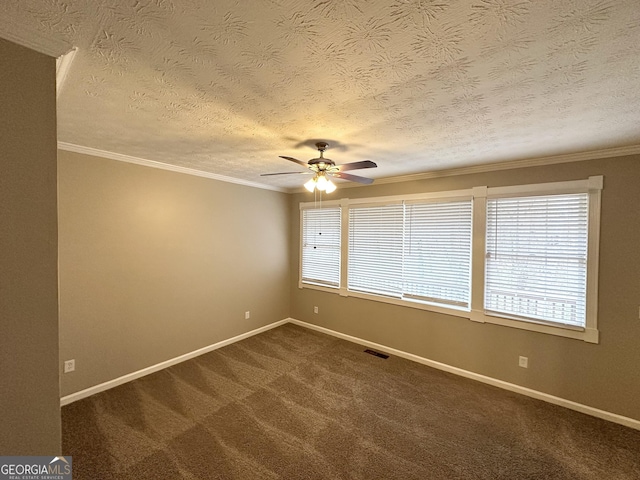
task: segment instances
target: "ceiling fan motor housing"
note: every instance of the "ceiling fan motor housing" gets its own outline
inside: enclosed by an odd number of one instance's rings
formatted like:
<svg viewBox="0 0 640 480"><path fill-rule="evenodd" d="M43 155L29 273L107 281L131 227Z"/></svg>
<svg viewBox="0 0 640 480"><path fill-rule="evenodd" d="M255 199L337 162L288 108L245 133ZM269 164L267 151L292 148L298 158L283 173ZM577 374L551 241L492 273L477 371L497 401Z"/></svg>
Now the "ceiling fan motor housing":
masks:
<svg viewBox="0 0 640 480"><path fill-rule="evenodd" d="M336 165L335 164L331 159L321 157L309 160L308 164L311 165L316 165L324 163L327 167Z"/></svg>
<svg viewBox="0 0 640 480"><path fill-rule="evenodd" d="M320 153L320 157L309 160L308 163L311 167L314 165L318 167L318 171L322 172L332 167L336 164L330 159L324 157L323 154L328 147L328 143L324 142L318 142L315 144Z"/></svg>

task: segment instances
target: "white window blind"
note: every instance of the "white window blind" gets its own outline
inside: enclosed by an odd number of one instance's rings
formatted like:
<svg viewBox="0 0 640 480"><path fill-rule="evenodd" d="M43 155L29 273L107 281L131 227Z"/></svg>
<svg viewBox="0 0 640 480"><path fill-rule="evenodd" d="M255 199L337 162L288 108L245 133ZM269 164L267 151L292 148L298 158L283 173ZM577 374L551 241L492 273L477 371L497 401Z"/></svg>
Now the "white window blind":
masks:
<svg viewBox="0 0 640 480"><path fill-rule="evenodd" d="M487 199L487 216L485 302L487 313L502 313L516 317L581 327L585 326L586 310L587 248L588 242L588 193Z"/></svg>
<svg viewBox="0 0 640 480"><path fill-rule="evenodd" d="M405 209L404 284L404 297L450 305L468 307L470 303L472 219L472 207L471 200L450 202L406 204Z"/></svg>
<svg viewBox="0 0 640 480"><path fill-rule="evenodd" d="M472 211L471 200L442 202L399 204L359 207L351 207L349 216L348 290L370 293L400 298L468 308L470 301L470 277L472 229Z"/></svg>
<svg viewBox="0 0 640 480"><path fill-rule="evenodd" d="M402 293L403 220L403 204L397 204L367 207L351 207L349 213L348 285L349 290L400 297Z"/></svg>
<svg viewBox="0 0 640 480"><path fill-rule="evenodd" d="M341 238L341 210L339 206L319 209L306 209L302 211L302 221L303 225L302 232L302 282L334 287L340 286Z"/></svg>

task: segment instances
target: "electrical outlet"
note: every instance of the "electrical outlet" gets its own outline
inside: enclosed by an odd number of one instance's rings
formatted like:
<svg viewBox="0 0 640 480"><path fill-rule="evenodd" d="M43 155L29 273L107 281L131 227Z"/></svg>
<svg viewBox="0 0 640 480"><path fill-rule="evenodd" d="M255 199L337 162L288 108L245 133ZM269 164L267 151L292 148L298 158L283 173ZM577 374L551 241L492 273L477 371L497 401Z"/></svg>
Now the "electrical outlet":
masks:
<svg viewBox="0 0 640 480"><path fill-rule="evenodd" d="M245 314L245 320L250 319L250 311L246 311Z"/></svg>
<svg viewBox="0 0 640 480"><path fill-rule="evenodd" d="M314 306L314 314L318 314L319 312L319 310L317 306Z"/></svg>
<svg viewBox="0 0 640 480"><path fill-rule="evenodd" d="M75 369L75 361L76 360L72 359L64 362L64 373L69 373L74 371Z"/></svg>
<svg viewBox="0 0 640 480"><path fill-rule="evenodd" d="M520 356L519 357L519 366L523 368L528 368L528 357Z"/></svg>

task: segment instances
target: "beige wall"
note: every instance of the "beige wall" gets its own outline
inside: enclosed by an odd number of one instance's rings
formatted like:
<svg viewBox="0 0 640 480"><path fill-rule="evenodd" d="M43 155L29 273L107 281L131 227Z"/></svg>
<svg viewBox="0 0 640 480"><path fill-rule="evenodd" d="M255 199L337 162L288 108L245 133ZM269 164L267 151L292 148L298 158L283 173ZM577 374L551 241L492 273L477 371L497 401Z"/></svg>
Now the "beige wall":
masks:
<svg viewBox="0 0 640 480"><path fill-rule="evenodd" d="M595 345L576 340L495 325L474 323L466 319L372 301L339 296L314 290L297 288L299 244L299 202L313 200L310 194L296 194L291 200L292 230L291 238L292 292L291 317L461 368L601 409L640 420L640 320L637 315L640 301L640 156L635 156L461 176L395 184L375 185L364 188L339 188L331 198L356 198L468 188L481 185L496 186L583 179L593 175L604 175L605 186L602 195L599 313L600 344ZM518 368L518 355L529 356L529 369ZM320 306L320 314L313 314L313 305Z"/></svg>
<svg viewBox="0 0 640 480"><path fill-rule="evenodd" d="M60 453L60 414L58 372L57 225L56 214L56 124L55 59L0 39L0 326L0 455L55 455Z"/></svg>
<svg viewBox="0 0 640 480"><path fill-rule="evenodd" d="M164 361L288 317L289 313L289 197L285 194L59 150L60 360L76 359L76 371L60 378L63 396ZM244 311L252 312L249 320L244 319Z"/></svg>

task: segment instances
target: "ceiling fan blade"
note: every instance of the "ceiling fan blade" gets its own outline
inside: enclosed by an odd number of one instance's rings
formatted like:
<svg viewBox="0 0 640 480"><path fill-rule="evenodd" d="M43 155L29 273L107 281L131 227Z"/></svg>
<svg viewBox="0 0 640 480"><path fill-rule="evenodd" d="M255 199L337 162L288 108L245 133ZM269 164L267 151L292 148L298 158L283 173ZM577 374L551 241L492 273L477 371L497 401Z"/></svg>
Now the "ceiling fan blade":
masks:
<svg viewBox="0 0 640 480"><path fill-rule="evenodd" d="M309 171L305 172L288 172L270 173L262 174L259 176L263 176L282 175L292 174L305 175L310 175L316 173L314 172Z"/></svg>
<svg viewBox="0 0 640 480"><path fill-rule="evenodd" d="M360 161L336 166L340 172L344 171L360 169L369 168L376 168L377 164L372 161L368 160Z"/></svg>
<svg viewBox="0 0 640 480"><path fill-rule="evenodd" d="M305 167L307 167L309 166L307 162L304 162L299 160L292 157L285 156L281 156L279 157L293 162Z"/></svg>
<svg viewBox="0 0 640 480"><path fill-rule="evenodd" d="M333 174L333 176L347 180L359 183L366 184L370 184L374 182L374 180L369 178L359 176L355 175L338 172Z"/></svg>

